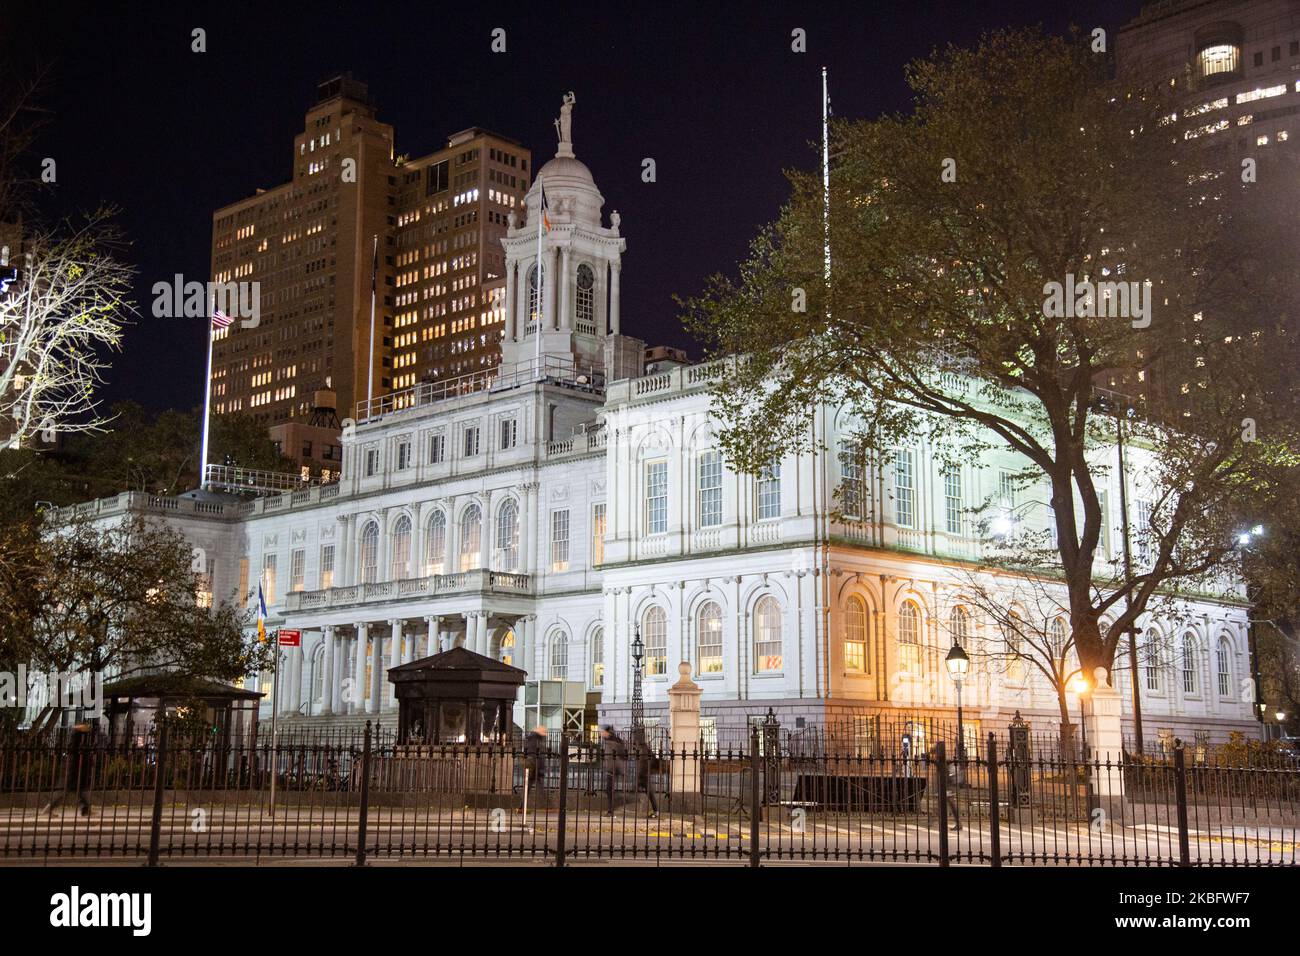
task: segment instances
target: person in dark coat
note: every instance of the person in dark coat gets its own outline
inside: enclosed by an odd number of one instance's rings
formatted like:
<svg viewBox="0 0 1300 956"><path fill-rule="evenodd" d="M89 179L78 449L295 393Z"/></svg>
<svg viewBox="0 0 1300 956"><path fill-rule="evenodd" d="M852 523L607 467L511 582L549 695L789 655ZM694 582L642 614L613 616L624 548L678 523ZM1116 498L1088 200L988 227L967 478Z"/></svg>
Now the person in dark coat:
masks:
<svg viewBox="0 0 1300 956"><path fill-rule="evenodd" d="M92 776L93 751L91 745L91 726L88 722L75 725L67 743L63 785L62 789L55 792L40 812L50 814L75 792L81 816L89 816L91 807L89 796Z"/></svg>
<svg viewBox="0 0 1300 956"><path fill-rule="evenodd" d="M947 802L951 818L950 823L950 829L957 831L961 830L960 820L956 795L958 775L956 762L950 759L946 761L947 785ZM930 773L930 781L936 795L939 791L939 775L938 752L937 748L931 748L929 753Z"/></svg>
<svg viewBox="0 0 1300 956"><path fill-rule="evenodd" d="M636 792L644 792L647 796L651 810L648 817L653 818L658 817L658 810L656 798L650 784L650 774L654 760L649 747L642 735L634 741L633 749L636 761Z"/></svg>
<svg viewBox="0 0 1300 956"><path fill-rule="evenodd" d="M628 754L626 743L618 736L612 725L607 725L601 730L602 746L602 768L606 775L607 815L613 815L613 798L616 780L621 784L625 773Z"/></svg>
<svg viewBox="0 0 1300 956"><path fill-rule="evenodd" d="M545 802L545 778L547 766L547 755L549 747L547 728L539 724L525 736L523 747L523 753L527 775L527 789L535 789L539 804Z"/></svg>

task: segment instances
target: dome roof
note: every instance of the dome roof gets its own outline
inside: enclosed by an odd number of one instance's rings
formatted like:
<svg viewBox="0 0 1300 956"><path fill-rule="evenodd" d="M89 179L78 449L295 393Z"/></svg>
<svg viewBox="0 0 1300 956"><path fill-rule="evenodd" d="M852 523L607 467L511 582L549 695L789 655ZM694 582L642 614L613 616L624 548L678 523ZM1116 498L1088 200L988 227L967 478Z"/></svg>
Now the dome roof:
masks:
<svg viewBox="0 0 1300 956"><path fill-rule="evenodd" d="M585 185L595 188L594 179L590 170L583 162L574 157L557 155L548 161L538 172L535 178L545 180L548 190L569 185Z"/></svg>
<svg viewBox="0 0 1300 956"><path fill-rule="evenodd" d="M558 154L536 172L534 181L525 198L528 219L532 223L539 202L541 186L545 188L550 219L557 224L567 223L600 229L604 199L596 185L591 172L585 164L571 155Z"/></svg>

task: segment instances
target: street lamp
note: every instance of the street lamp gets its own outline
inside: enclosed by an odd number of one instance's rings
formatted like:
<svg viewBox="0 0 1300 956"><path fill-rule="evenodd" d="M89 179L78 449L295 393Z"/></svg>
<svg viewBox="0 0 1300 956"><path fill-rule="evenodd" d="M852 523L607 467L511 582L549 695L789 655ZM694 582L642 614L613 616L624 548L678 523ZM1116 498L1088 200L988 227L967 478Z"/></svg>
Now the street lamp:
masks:
<svg viewBox="0 0 1300 956"><path fill-rule="evenodd" d="M946 657L945 662L946 668L956 687L957 699L957 743L956 754L959 762L964 760L964 735L963 716L961 696L962 685L969 668L969 657L960 644L955 641Z"/></svg>
<svg viewBox="0 0 1300 956"><path fill-rule="evenodd" d="M1087 751L1085 710L1084 705L1085 696L1091 687L1087 677L1080 671L1071 679L1071 689L1078 695L1080 707L1080 722L1082 755L1085 761L1088 759Z"/></svg>
<svg viewBox="0 0 1300 956"><path fill-rule="evenodd" d="M632 714L631 736L635 743L640 743L644 736L644 704L642 694L642 663L644 656L644 645L640 633L639 624L634 630L634 639L631 646L631 653L633 661Z"/></svg>

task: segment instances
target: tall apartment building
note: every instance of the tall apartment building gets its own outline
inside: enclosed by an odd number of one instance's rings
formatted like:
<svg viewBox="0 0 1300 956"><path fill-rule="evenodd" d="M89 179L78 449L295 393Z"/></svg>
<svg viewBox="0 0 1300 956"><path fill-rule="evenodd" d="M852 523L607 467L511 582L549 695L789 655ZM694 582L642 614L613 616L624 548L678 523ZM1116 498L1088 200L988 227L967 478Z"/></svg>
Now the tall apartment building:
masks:
<svg viewBox="0 0 1300 956"><path fill-rule="evenodd" d="M496 364L499 354L503 268L499 240L529 185L530 153L515 141L474 128L451 136L445 149L413 161L395 154L394 129L380 120L365 85L345 75L322 83L293 143L291 180L214 212L211 273L214 282L257 283L260 311L256 326L241 320L213 334L212 414L249 413L268 425L286 455L313 471L338 471L339 444L331 429L310 427L324 396L332 392L340 419L354 414L357 402L423 381L434 381ZM371 348L372 271L376 260L374 342Z"/></svg>

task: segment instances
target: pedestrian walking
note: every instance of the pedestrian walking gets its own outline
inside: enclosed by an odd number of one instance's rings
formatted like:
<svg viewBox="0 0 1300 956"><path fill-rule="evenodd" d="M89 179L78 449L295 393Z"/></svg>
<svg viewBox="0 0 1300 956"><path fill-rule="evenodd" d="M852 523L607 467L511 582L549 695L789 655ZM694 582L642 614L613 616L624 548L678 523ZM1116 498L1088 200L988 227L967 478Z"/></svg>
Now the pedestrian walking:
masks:
<svg viewBox="0 0 1300 956"><path fill-rule="evenodd" d="M535 805L545 805L545 778L547 767L547 755L549 748L547 727L539 724L525 736L523 747L523 754L527 777L525 792L525 801L530 789L535 791L537 799Z"/></svg>
<svg viewBox="0 0 1300 956"><path fill-rule="evenodd" d="M957 785L956 763L952 761L946 761L946 799L950 812L951 818L950 829L957 831L961 829L956 793ZM930 783L935 789L935 793L939 792L940 774L938 759L938 748L934 747L929 751L930 765Z"/></svg>
<svg viewBox="0 0 1300 956"><path fill-rule="evenodd" d="M650 783L650 776L655 760L643 736L639 736L634 742L634 747L636 759L636 792L644 792L647 796L651 810L648 817L652 819L658 817L658 808L656 799Z"/></svg>
<svg viewBox="0 0 1300 956"><path fill-rule="evenodd" d="M601 730L602 746L602 768L606 775L607 815L613 816L613 796L616 782L621 783L625 773L628 754L627 746L611 725L607 725Z"/></svg>
<svg viewBox="0 0 1300 956"><path fill-rule="evenodd" d="M91 808L89 796L93 766L93 752L91 746L91 724L87 722L74 725L66 746L64 772L62 789L55 792L40 812L44 814L50 814L75 792L80 814L89 817Z"/></svg>

